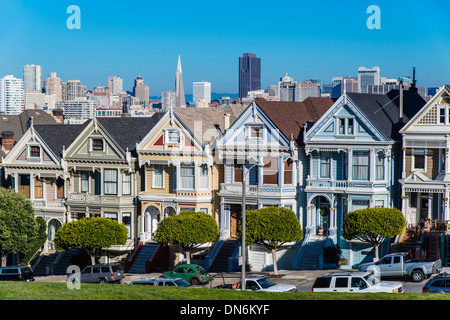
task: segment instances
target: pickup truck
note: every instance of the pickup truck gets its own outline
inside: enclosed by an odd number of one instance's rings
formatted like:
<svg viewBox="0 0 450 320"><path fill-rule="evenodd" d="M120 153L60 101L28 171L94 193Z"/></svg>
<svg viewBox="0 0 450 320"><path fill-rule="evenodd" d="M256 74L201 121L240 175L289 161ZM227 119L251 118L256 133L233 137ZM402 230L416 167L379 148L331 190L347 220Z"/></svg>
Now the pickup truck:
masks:
<svg viewBox="0 0 450 320"><path fill-rule="evenodd" d="M294 285L284 284L278 284L269 278L265 276L253 276L244 279L246 284L245 290L257 291L278 292L292 292L297 290ZM214 288L225 289L230 289L241 290L240 286L240 282L233 284L228 284L220 285Z"/></svg>
<svg viewBox="0 0 450 320"><path fill-rule="evenodd" d="M361 264L359 268L360 271L371 271L374 273L379 271L380 277L412 277L414 282L420 282L433 274L439 273L442 269L441 260L423 261L414 261L410 259L408 253L393 253L385 256L377 262Z"/></svg>

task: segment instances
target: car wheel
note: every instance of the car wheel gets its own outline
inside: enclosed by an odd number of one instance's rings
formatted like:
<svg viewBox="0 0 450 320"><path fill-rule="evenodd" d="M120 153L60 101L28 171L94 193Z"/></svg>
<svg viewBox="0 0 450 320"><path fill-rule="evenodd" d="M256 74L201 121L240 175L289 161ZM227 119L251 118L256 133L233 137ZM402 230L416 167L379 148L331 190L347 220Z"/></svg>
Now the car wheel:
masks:
<svg viewBox="0 0 450 320"><path fill-rule="evenodd" d="M106 284L107 282L107 280L103 278L101 279L99 279L98 283L102 284Z"/></svg>
<svg viewBox="0 0 450 320"><path fill-rule="evenodd" d="M199 285L200 283L200 281L196 278L192 278L191 283L193 285Z"/></svg>
<svg viewBox="0 0 450 320"><path fill-rule="evenodd" d="M414 270L412 274L412 278L414 282L421 282L423 281L425 277L423 272L420 270Z"/></svg>

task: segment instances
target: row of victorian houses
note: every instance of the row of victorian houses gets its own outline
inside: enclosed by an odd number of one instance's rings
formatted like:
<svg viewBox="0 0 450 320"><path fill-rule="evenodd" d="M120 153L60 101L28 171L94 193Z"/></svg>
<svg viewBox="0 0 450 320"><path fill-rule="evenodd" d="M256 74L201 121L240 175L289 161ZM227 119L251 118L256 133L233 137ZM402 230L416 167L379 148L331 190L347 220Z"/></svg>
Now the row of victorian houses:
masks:
<svg viewBox="0 0 450 320"><path fill-rule="evenodd" d="M341 235L341 227L348 212L367 207L396 207L402 210L409 227L413 228L424 219L449 220L450 164L450 86L444 86L427 102L412 88L408 90L395 90L383 95L344 93L339 99L309 98L302 102L282 102L257 99L248 106L234 105L211 109L177 108L145 118L98 118L76 125L39 121L35 115L22 122L20 132L6 129L7 118L0 119L2 135L2 185L14 188L32 201L36 215L44 218L48 225L48 239L45 250L52 250L55 233L64 223L84 217L103 216L124 223L130 232L127 245L110 248L108 257L119 259L130 252L137 238L142 243L152 242L159 222L164 218L184 210L203 211L213 216L219 224L220 239L203 252L209 256L207 268L226 240L235 238L242 209L242 181L246 182L246 209L280 206L291 209L296 213L305 234L301 243L287 243L278 254L279 268L294 269L307 267L306 247L317 245L317 253L326 245L338 244L347 262L344 267L352 268L373 258L372 247L364 242L345 240ZM252 270L270 270L272 257L262 247L250 245L248 257ZM380 253L385 254L390 249L388 240ZM236 257L239 251L237 247L230 257Z"/></svg>

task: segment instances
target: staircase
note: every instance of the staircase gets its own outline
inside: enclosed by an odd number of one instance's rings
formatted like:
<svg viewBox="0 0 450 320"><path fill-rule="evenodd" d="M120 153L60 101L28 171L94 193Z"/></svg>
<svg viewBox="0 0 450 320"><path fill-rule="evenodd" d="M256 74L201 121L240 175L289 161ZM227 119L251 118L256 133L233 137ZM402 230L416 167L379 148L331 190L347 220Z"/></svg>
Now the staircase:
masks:
<svg viewBox="0 0 450 320"><path fill-rule="evenodd" d="M447 240L445 251L446 249L446 260L442 262L443 264L443 266L450 266L450 238L447 234L446 236L446 240Z"/></svg>
<svg viewBox="0 0 450 320"><path fill-rule="evenodd" d="M308 242L303 245L300 254L299 253L300 259L295 269L304 270L316 270L320 269L320 258L323 253L323 249L327 241L327 238L319 237L321 238L313 238L311 237Z"/></svg>
<svg viewBox="0 0 450 320"><path fill-rule="evenodd" d="M74 255L78 255L80 253L80 249L70 249L61 253L62 255L61 259L57 262L56 266L55 266L53 274L56 275L66 275L67 273L67 268L72 264L71 260Z"/></svg>
<svg viewBox="0 0 450 320"><path fill-rule="evenodd" d="M228 260L232 255L239 244L239 241L235 239L226 239L228 240L224 240L222 245L217 255L208 271L209 272L228 272Z"/></svg>
<svg viewBox="0 0 450 320"><path fill-rule="evenodd" d="M419 240L420 236L416 231L415 229L406 229L404 233L396 251L399 252L410 252L414 257L415 253L415 249Z"/></svg>
<svg viewBox="0 0 450 320"><path fill-rule="evenodd" d="M147 260L151 260L151 259L155 253L158 248L159 244L157 243L146 243L148 244L143 244L139 251L139 252L132 265L127 271L128 273L132 273L143 274L147 272L146 270Z"/></svg>
<svg viewBox="0 0 450 320"><path fill-rule="evenodd" d="M50 271L50 264L55 260L59 253L57 252L52 252L45 254L41 254L41 255L38 259L37 264L33 265L33 271L35 276L45 276L49 275Z"/></svg>

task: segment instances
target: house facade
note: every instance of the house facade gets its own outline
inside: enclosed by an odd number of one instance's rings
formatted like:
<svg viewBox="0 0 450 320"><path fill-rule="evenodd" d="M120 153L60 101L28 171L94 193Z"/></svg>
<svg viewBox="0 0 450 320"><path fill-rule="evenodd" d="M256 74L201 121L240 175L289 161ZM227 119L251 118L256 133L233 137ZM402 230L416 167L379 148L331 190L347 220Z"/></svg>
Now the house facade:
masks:
<svg viewBox="0 0 450 320"><path fill-rule="evenodd" d="M274 206L284 207L293 210L298 216L302 209L298 200L299 188L303 183L303 164L299 161L298 142L302 132L301 127L309 120L315 120L319 117L312 114L305 103L293 102L273 102L257 99L234 121L215 146L215 158L217 163L222 163L224 170L223 181L220 186L219 192L221 213L220 220L221 239L236 238L238 223L241 219L244 191L246 210L257 209ZM266 270L273 267L270 255L262 246L253 245L249 247L248 262L254 270ZM292 256L295 243L285 245L278 253L279 267L292 267ZM326 108L331 105L331 99L325 99L329 103ZM246 185L243 191L243 180Z"/></svg>
<svg viewBox="0 0 450 320"><path fill-rule="evenodd" d="M400 207L400 187L398 182L401 172L401 138L398 131L426 102L416 93L405 91L393 91L385 95L350 93L344 93L317 122L307 129L304 137L305 149L310 164L305 191L307 200L306 205L306 213L302 218L310 242L317 241L326 235L329 244L339 244L347 261L347 267L352 268L363 262L371 260L373 256L372 248L369 244L354 240L348 241L342 237L342 226L348 212L363 208L384 207Z"/></svg>
<svg viewBox="0 0 450 320"><path fill-rule="evenodd" d="M438 91L414 117L400 130L403 144L402 150L403 156L401 183L402 210L409 227L414 227L429 220L444 222L450 219L449 205L450 179L449 151L450 145L450 86L446 85L441 87Z"/></svg>
<svg viewBox="0 0 450 320"><path fill-rule="evenodd" d="M161 114L159 121L142 139L136 146L138 157L138 166L141 177L141 184L138 193L138 214L141 221L140 228L141 242L154 240L155 233L159 222L166 217L175 215L182 211L202 211L209 214L213 214L214 207L213 200L214 177L213 160L210 148L205 146L184 123L182 119L172 110Z"/></svg>

